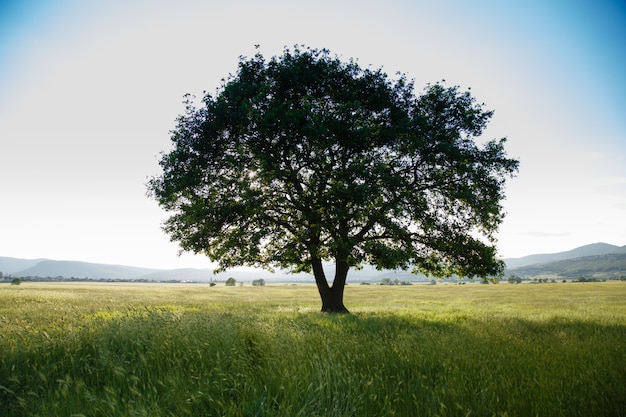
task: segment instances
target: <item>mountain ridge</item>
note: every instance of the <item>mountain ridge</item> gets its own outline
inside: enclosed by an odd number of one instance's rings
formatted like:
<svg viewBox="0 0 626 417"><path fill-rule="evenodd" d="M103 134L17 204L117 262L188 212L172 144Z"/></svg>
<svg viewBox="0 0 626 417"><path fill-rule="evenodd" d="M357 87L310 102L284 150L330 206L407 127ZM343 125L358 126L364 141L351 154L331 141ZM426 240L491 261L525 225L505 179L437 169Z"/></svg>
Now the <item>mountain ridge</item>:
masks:
<svg viewBox="0 0 626 417"><path fill-rule="evenodd" d="M29 259L6 257L0 256L0 271L6 274L11 274L15 272L33 267L38 263L42 261L49 260L45 258Z"/></svg>
<svg viewBox="0 0 626 417"><path fill-rule="evenodd" d="M601 242L581 246L568 251L553 253L533 254L517 258L507 258L503 259L507 266L507 269L515 269L531 265L539 264L577 258L581 257L603 255L611 253L617 250L624 250L626 253L626 246L622 247Z"/></svg>
<svg viewBox="0 0 626 417"><path fill-rule="evenodd" d="M525 278L529 278L545 276L557 277L567 279L583 278L587 277L601 279L626 279L626 252L613 252L608 254L580 257L545 263L529 265L510 270L507 273Z"/></svg>
<svg viewBox="0 0 626 417"><path fill-rule="evenodd" d="M5 276L26 277L42 277L63 278L153 281L189 281L200 282L223 281L232 276L239 281L251 281L257 279L263 279L269 282L314 282L312 274L292 274L286 271L269 272L264 270L256 270L234 269L216 274L210 269L183 268L170 270L110 264L92 263L80 261L53 260L45 258L27 259L0 257L0 270ZM574 274L592 274L596 271L615 275L626 274L626 246L618 246L600 242L575 248L569 251L547 254L534 254L519 258L502 259L507 264L506 275L514 274L529 277L535 275L550 274L570 277ZM364 281L375 282L383 278L397 279L401 281L421 281L429 279L421 275L410 274L409 271L378 270L366 264L363 269L351 271L350 276L354 282Z"/></svg>
<svg viewBox="0 0 626 417"><path fill-rule="evenodd" d="M150 273L157 272L159 269L110 264L91 263L80 261L52 260L46 259L39 262L35 265L29 268L15 273L24 276L43 276L55 277L60 276L66 278L71 278L112 279L137 279Z"/></svg>

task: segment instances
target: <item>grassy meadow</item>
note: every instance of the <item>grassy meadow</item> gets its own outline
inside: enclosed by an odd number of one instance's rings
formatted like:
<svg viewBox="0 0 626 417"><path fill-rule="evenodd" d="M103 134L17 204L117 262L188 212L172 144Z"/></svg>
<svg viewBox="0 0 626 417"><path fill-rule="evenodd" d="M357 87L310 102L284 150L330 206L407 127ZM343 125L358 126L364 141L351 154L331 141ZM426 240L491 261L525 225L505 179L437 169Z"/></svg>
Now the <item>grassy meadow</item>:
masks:
<svg viewBox="0 0 626 417"><path fill-rule="evenodd" d="M626 416L626 282L541 284L370 286L348 285L345 302L352 315L326 315L319 313L320 302L314 285L281 285L232 287L185 284L25 283L18 286L0 285L0 416L465 416Z"/></svg>

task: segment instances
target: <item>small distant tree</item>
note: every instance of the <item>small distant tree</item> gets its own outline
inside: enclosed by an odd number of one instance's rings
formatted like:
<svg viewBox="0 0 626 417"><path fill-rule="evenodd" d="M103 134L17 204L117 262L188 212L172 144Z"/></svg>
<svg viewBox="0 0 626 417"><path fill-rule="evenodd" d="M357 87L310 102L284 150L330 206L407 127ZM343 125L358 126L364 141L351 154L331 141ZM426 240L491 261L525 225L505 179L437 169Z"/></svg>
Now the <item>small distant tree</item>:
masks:
<svg viewBox="0 0 626 417"><path fill-rule="evenodd" d="M237 282L235 278L231 277L230 277L226 280L225 285L228 286L235 286Z"/></svg>
<svg viewBox="0 0 626 417"><path fill-rule="evenodd" d="M508 277L508 282L512 284L518 284L522 282L522 278L518 276L514 275L512 275Z"/></svg>
<svg viewBox="0 0 626 417"><path fill-rule="evenodd" d="M479 277L503 274L504 263L496 258L495 233L504 216L502 209L506 179L517 171L519 161L508 158L504 149L505 139L478 140L493 113L475 101L470 92L436 83L415 94L413 82L401 74L393 81L380 69L362 69L355 60L343 61L324 50L297 47L285 50L283 55L267 60L259 53L251 58L241 57L237 73L229 77L215 94L206 94L200 109L188 98L185 111L172 133L173 150L163 154L160 164L164 173L148 182L149 193L171 214L163 229L185 250L203 254L220 263L219 271L239 265L313 272L324 312L348 312L342 299L349 269L368 263L380 269L412 269L435 276ZM335 266L332 284L328 282L322 262L331 261Z"/></svg>
<svg viewBox="0 0 626 417"><path fill-rule="evenodd" d="M20 285L22 283L22 279L20 278L13 278L11 282L11 285Z"/></svg>
<svg viewBox="0 0 626 417"><path fill-rule="evenodd" d="M265 280L261 278L262 279L257 279L252 281L252 285L255 286L265 286Z"/></svg>

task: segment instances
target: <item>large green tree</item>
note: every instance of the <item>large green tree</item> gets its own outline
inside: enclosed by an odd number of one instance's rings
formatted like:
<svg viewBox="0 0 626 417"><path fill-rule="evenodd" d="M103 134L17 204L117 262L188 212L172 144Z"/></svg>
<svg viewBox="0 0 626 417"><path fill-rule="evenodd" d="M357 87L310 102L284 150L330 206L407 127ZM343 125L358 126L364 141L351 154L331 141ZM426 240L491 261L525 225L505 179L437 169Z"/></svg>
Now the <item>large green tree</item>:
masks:
<svg viewBox="0 0 626 417"><path fill-rule="evenodd" d="M471 277L501 274L504 265L496 259L495 233L503 218L502 205L506 178L517 172L518 160L507 158L504 148L505 139L476 142L494 112L484 110L469 93L441 83L427 86L419 96L404 75L392 80L382 70L362 68L353 60L346 62L326 51L296 46L267 61L260 53L251 58L241 57L236 74L225 80L214 96L207 93L198 109L188 100L185 114L179 117L171 138L174 147L159 160L163 172L148 182L149 192L170 215L163 228L186 251L204 254L224 269L240 265L313 272L322 301L322 312L347 312L342 299L349 269L367 263L383 269L413 269L437 276L459 275ZM334 277L330 285L322 265L325 260L335 263Z"/></svg>

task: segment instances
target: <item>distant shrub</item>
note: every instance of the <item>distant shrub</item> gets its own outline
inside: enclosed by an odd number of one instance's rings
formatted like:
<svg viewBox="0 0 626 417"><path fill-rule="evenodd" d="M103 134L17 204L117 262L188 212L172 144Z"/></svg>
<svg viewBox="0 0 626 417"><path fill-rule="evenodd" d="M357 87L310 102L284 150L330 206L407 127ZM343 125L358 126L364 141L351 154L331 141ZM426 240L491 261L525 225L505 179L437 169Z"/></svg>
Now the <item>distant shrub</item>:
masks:
<svg viewBox="0 0 626 417"><path fill-rule="evenodd" d="M512 284L518 284L522 282L522 278L518 276L514 275L512 275L508 277L508 282Z"/></svg>
<svg viewBox="0 0 626 417"><path fill-rule="evenodd" d="M572 282L583 282L581 283L588 282L601 282L604 280L598 279L600 278L588 277L582 277L582 276L573 280Z"/></svg>
<svg viewBox="0 0 626 417"><path fill-rule="evenodd" d="M400 281L399 279L395 279L393 280L390 278L383 278L379 283L379 285L412 285L412 283L408 281Z"/></svg>
<svg viewBox="0 0 626 417"><path fill-rule="evenodd" d="M257 279L252 281L252 285L255 286L265 286L265 280L261 278L262 279Z"/></svg>
<svg viewBox="0 0 626 417"><path fill-rule="evenodd" d="M235 278L231 277L227 279L225 283L226 286L235 286L237 281L236 280Z"/></svg>
<svg viewBox="0 0 626 417"><path fill-rule="evenodd" d="M557 282L556 279L552 278L553 279L545 278L540 278L534 277L536 278L533 278L531 283L537 284L538 282L539 284L546 283L555 283Z"/></svg>
<svg viewBox="0 0 626 417"><path fill-rule="evenodd" d="M11 280L11 285L20 285L22 283L22 279L20 278L13 278L12 282Z"/></svg>

